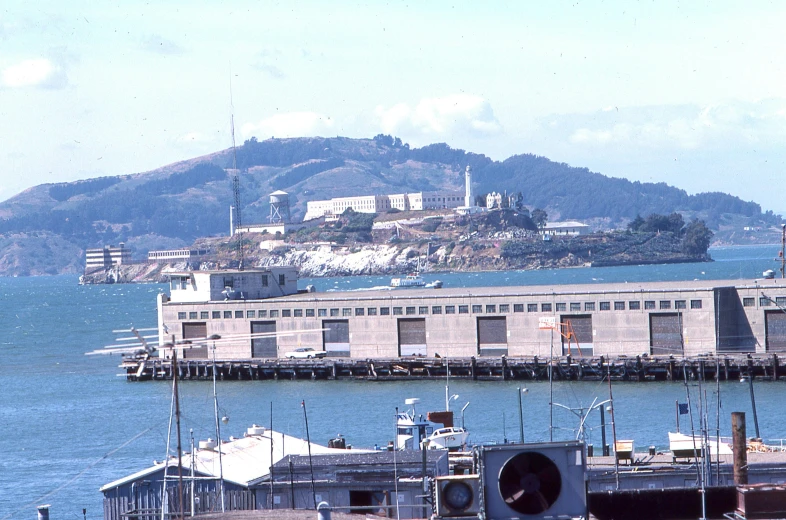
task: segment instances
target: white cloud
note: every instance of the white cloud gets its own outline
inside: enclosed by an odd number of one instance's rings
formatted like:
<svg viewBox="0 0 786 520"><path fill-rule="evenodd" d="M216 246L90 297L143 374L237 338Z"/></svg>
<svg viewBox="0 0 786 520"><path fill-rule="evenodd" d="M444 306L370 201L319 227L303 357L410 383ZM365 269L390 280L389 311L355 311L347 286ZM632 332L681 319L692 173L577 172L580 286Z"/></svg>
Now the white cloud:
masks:
<svg viewBox="0 0 786 520"><path fill-rule="evenodd" d="M503 129L495 116L489 102L481 97L468 94L453 94L444 97L424 98L413 108L405 103L399 103L387 108L381 105L375 108L375 114L383 131L390 134L402 135L415 138L420 137L444 138L458 134L468 134L476 136L486 136L498 134Z"/></svg>
<svg viewBox="0 0 786 520"><path fill-rule="evenodd" d="M25 60L7 67L0 74L2 86L13 88L37 87L48 88L57 88L65 85L66 80L64 71L62 67L45 58Z"/></svg>
<svg viewBox="0 0 786 520"><path fill-rule="evenodd" d="M330 134L335 122L330 117L314 112L303 111L278 114L262 120L256 123L247 123L242 126L241 131L244 138L254 136L261 140L271 137L283 138L290 137L323 136Z"/></svg>

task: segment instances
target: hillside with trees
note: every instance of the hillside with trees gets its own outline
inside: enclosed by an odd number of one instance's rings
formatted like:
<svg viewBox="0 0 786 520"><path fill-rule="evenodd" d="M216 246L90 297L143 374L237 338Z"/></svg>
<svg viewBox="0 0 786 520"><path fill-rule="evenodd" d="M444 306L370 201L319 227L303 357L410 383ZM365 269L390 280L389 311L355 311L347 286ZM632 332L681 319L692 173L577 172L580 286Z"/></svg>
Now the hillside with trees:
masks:
<svg viewBox="0 0 786 520"><path fill-rule="evenodd" d="M516 204L520 210L532 210L533 221L541 217L533 210L540 209L554 220L580 219L602 229L624 229L640 215L681 215L686 223L700 218L714 232L726 227L759 226L765 228L781 223L781 218L770 211L762 212L760 205L727 194L712 192L693 195L661 183L643 183L613 178L529 154L517 155L500 162L439 143L414 149L396 137L381 134L371 139L330 138L250 139L236 150L243 224L265 222L270 210L267 196L276 189L289 192L294 221L304 216L307 201L346 196L441 190L463 194L465 166L472 167L475 193L521 194ZM148 250L182 247L201 237L227 235L229 230L229 209L233 204L232 150L225 150L148 172L65 183L38 185L0 204L0 237L4 245L0 275L70 272L83 263L83 249L124 242L140 261ZM694 238L701 246L704 236Z"/></svg>

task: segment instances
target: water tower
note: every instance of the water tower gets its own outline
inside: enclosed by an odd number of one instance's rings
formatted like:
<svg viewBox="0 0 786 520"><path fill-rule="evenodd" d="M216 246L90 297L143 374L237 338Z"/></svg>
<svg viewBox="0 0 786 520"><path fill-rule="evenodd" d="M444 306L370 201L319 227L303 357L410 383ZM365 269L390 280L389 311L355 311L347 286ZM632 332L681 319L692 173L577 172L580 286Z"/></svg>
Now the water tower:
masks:
<svg viewBox="0 0 786 520"><path fill-rule="evenodd" d="M289 194L283 191L279 190L270 194L270 211L269 220L271 224L290 223Z"/></svg>

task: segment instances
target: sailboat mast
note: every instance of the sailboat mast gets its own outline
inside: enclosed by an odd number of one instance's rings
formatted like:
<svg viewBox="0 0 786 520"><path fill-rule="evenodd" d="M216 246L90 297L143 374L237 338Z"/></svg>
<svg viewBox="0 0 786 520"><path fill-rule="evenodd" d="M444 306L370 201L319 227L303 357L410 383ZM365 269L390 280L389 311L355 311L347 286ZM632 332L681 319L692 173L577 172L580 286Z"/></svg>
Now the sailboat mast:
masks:
<svg viewBox="0 0 786 520"><path fill-rule="evenodd" d="M173 347L172 356L173 370L175 405L176 428L177 436L178 468L178 512L176 518L183 519L183 486L182 463L182 454L181 433L180 414L178 384L178 376L177 353Z"/></svg>

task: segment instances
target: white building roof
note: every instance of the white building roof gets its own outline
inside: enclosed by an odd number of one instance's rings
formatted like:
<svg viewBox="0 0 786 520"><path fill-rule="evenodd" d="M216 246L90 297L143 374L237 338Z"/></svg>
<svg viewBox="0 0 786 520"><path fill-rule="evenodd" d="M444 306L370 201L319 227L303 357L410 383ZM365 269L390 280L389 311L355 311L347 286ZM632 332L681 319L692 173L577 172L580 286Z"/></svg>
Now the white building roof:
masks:
<svg viewBox="0 0 786 520"><path fill-rule="evenodd" d="M546 223L545 228L548 229L574 228L578 227L585 228L590 227L586 224L582 223L578 221L566 221L562 222L550 222Z"/></svg>

